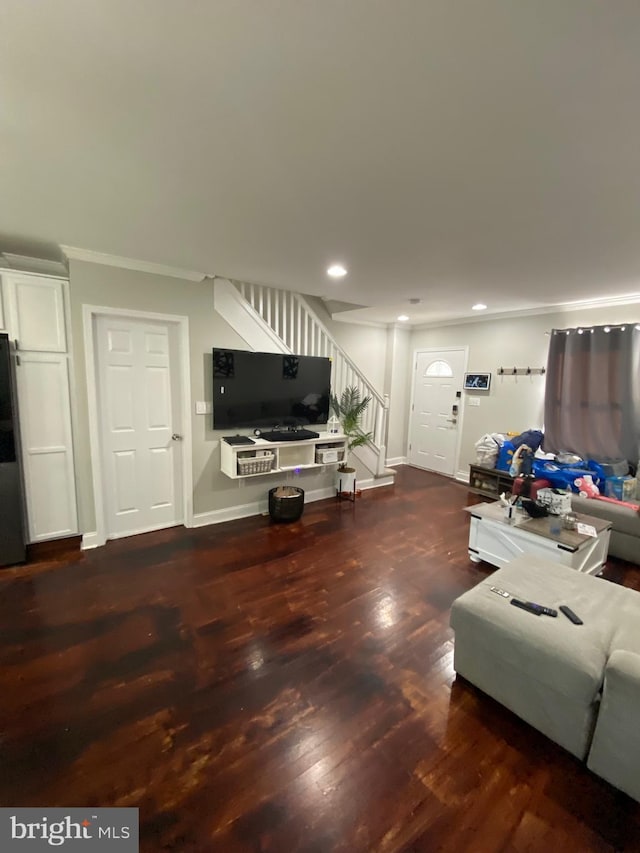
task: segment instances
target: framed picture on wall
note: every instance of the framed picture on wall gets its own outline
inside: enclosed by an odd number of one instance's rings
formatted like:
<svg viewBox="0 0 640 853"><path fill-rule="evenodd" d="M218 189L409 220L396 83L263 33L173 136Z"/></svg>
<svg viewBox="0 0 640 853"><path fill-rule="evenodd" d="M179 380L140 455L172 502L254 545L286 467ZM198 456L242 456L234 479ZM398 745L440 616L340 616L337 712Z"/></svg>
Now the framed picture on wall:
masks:
<svg viewBox="0 0 640 853"><path fill-rule="evenodd" d="M490 389L491 373L465 373L464 382L463 386L465 390L482 391L486 391Z"/></svg>

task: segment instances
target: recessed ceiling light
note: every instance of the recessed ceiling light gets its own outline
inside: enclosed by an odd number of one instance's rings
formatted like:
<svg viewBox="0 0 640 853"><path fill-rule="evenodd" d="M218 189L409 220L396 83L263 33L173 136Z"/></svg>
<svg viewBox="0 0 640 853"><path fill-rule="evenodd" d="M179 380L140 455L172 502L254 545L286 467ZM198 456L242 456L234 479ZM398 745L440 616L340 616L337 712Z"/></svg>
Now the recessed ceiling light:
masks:
<svg viewBox="0 0 640 853"><path fill-rule="evenodd" d="M482 303L476 303L476 304L472 306L472 310L477 311L487 310L487 305Z"/></svg>
<svg viewBox="0 0 640 853"><path fill-rule="evenodd" d="M339 278L343 277L347 275L347 269L343 265L339 264L334 264L327 269L327 273L330 277L335 278Z"/></svg>
<svg viewBox="0 0 640 853"><path fill-rule="evenodd" d="M397 318L397 320L401 322L405 322L409 320L409 318L408 316L403 314L404 315L399 315Z"/></svg>

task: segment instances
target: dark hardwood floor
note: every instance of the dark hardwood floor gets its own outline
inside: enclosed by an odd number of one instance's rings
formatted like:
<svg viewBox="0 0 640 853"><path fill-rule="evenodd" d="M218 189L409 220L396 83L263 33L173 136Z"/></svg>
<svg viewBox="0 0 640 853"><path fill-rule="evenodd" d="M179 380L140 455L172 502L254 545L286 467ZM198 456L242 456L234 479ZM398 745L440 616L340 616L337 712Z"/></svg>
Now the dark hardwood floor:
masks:
<svg viewBox="0 0 640 853"><path fill-rule="evenodd" d="M640 851L640 806L588 772L581 763L468 684L454 678L449 612L452 601L493 569L474 565L467 558L468 515L460 508L477 500L459 483L404 467L394 487L366 491L355 506L330 500L308 505L300 522L276 526L263 516L195 530L175 529L114 542L101 549L0 572L0 805L139 806L142 851L307 851L479 851ZM610 580L640 589L640 568L611 560L606 573Z"/></svg>

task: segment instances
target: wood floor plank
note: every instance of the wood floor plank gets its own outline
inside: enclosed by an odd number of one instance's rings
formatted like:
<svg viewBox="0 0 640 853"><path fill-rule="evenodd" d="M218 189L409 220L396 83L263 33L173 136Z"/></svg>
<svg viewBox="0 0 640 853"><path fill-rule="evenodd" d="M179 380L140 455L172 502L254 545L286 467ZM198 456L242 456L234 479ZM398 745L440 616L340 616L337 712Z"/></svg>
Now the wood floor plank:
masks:
<svg viewBox="0 0 640 853"><path fill-rule="evenodd" d="M142 851L264 851L318 853L408 853L422 851L611 851L640 850L640 806L593 775L581 763L453 673L453 633L448 625L451 602L494 570L467 560L468 518L462 507L479 501L465 486L434 474L400 467L395 486L365 492L355 505L328 500L308 505L299 523L273 524L261 516L195 530L173 529L117 541L91 552L47 555L25 567L0 571L0 803L15 806L127 805L140 807ZM640 568L611 559L604 576L640 591Z"/></svg>

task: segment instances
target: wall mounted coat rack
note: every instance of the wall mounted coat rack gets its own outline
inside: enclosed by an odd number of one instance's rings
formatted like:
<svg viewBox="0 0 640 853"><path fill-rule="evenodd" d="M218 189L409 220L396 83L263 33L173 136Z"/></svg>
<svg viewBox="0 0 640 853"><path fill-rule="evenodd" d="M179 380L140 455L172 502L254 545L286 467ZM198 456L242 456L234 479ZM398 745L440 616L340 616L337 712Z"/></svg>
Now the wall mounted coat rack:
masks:
<svg viewBox="0 0 640 853"><path fill-rule="evenodd" d="M543 375L547 372L545 367L536 368L526 367L517 368L517 367L507 368L503 367L499 367L497 371L498 375Z"/></svg>

